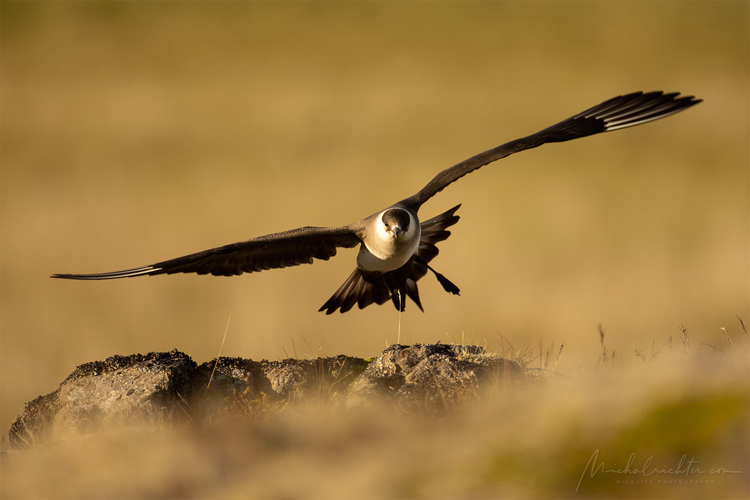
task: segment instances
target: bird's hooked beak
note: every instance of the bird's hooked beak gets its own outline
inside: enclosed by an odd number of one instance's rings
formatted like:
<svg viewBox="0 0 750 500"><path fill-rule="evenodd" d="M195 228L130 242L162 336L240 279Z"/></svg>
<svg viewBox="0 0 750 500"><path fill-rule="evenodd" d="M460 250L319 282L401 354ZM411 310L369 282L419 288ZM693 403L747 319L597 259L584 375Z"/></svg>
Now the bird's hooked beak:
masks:
<svg viewBox="0 0 750 500"><path fill-rule="evenodd" d="M393 234L394 238L397 238L404 232L399 225L394 225L391 229L391 233Z"/></svg>

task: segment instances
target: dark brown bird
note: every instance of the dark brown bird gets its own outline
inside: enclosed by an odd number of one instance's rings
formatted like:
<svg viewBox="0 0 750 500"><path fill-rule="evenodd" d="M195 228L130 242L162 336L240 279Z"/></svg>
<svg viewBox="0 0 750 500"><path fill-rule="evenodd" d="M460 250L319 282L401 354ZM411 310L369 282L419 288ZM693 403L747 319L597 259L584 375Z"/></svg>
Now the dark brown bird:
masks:
<svg viewBox="0 0 750 500"><path fill-rule="evenodd" d="M455 214L460 205L420 224L418 212L422 204L453 182L485 165L515 153L553 142L562 142L600 133L627 128L670 116L702 101L693 97L657 91L646 93L639 92L613 98L536 133L504 144L474 156L441 172L417 193L367 217L342 227L306 227L267 235L133 269L97 274L54 274L53 278L84 280L101 280L160 274L191 273L227 276L312 263L315 258L325 260L335 255L338 247L351 248L359 245L356 268L345 282L319 310L328 313L349 311L355 304L361 309L373 303L382 304L390 299L398 310L404 311L406 295L422 309L416 282L431 271L445 290L453 294L459 294L459 288L428 264L438 255L437 244L450 236L448 229L460 219Z"/></svg>

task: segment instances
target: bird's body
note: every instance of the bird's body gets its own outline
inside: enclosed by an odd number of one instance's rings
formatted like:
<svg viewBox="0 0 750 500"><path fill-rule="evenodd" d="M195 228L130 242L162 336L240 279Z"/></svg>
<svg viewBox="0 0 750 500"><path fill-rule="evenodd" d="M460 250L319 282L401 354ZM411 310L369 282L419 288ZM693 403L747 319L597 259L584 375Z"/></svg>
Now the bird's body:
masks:
<svg viewBox="0 0 750 500"><path fill-rule="evenodd" d="M357 259L357 268L370 272L387 272L395 270L403 266L414 254L418 247L421 234L419 222L416 214L401 208L390 208L385 211L374 215L365 222L364 226L375 233L375 237L369 238L365 235L361 238L363 241Z"/></svg>
<svg viewBox="0 0 750 500"><path fill-rule="evenodd" d="M653 92L645 94L640 92L613 98L539 132L504 144L470 158L439 173L417 193L359 221L337 228L307 227L271 234L138 268L99 274L54 274L54 278L97 280L161 274L191 273L229 276L312 263L314 258L326 260L336 254L336 249L360 246L355 270L320 310L330 314L336 311L346 312L356 304L361 309L373 303L382 304L390 299L398 310L404 310L406 295L422 309L416 282L429 272L433 273L446 291L457 295L460 289L430 266L429 262L439 253L436 244L451 236L447 229L460 219L455 214L460 205L424 222L420 222L418 212L422 204L453 182L482 166L518 152L552 142L562 142L599 133L630 127L669 116L701 102L691 96Z"/></svg>

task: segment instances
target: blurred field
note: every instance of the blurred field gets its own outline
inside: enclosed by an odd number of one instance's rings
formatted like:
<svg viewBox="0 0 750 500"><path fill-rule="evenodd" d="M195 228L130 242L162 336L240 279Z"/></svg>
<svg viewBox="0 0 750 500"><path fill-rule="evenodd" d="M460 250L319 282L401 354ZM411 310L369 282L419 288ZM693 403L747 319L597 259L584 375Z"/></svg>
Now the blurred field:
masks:
<svg viewBox="0 0 750 500"><path fill-rule="evenodd" d="M704 343L725 343L722 327L737 329L735 315L750 319L750 269L748 4L741 2L424 2L393 3L11 2L0 2L0 256L0 427L4 432L26 401L50 392L79 364L117 354L181 349L200 362L216 356L229 314L232 318L223 354L258 359L310 354L372 356L396 338L398 315L388 306L328 317L316 311L352 271L356 252L345 252L328 262L228 279L185 275L93 283L50 280L49 274L110 271L142 265L263 234L306 225L343 225L418 191L436 172L479 152L547 126L610 97L637 90L681 91L706 101L684 113L643 127L524 152L460 180L421 209L425 219L462 202L461 219L434 265L463 290L453 298L427 277L420 288L426 314L409 304L401 320L403 342L429 342L468 338L491 349L503 349L502 336L518 347L564 341L567 347L558 370L571 374L599 356L597 323L607 330L608 348L629 361L633 349L661 348L682 324ZM534 410L556 416L564 402ZM573 420L562 420L558 427L565 436Z"/></svg>
<svg viewBox="0 0 750 500"><path fill-rule="evenodd" d="M362 410L345 410L322 389L319 396L283 404L243 403L238 399L226 402L234 413L208 416L197 407L187 407L186 413L164 418L156 430L116 429L1 456L2 498L657 498L747 498L750 442L748 395L748 334L735 336L730 345L708 346L687 335L666 348L634 354L616 365L608 352L596 365L562 377L554 372L555 351L538 378L516 383L503 383L491 390L459 395L465 406L457 407L451 396L432 415L399 413L393 403ZM539 366L533 352L520 360Z"/></svg>

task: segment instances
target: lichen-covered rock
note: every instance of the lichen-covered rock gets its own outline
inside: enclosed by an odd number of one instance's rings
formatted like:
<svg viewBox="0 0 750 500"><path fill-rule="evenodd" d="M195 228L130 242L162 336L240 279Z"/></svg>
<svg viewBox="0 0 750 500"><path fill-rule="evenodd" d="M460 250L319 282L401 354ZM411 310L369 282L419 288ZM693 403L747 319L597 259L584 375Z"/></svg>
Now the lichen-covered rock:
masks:
<svg viewBox="0 0 750 500"><path fill-rule="evenodd" d="M218 363L214 360L200 365L196 370L193 380L193 390L208 390L210 380L210 388L226 396L235 391L242 392L248 389L255 394L262 393L273 399L288 398L293 395L316 391L322 387L341 385L346 386L366 368L368 363L362 359L339 355L339 356L309 360L289 359L278 361L256 361L240 358L220 358Z"/></svg>
<svg viewBox="0 0 750 500"><path fill-rule="evenodd" d="M185 354L177 351L110 357L104 361L87 363L78 367L54 392L31 401L14 421L3 439L4 448L27 448L44 441L65 439L115 426L146 426L205 425L226 418L251 422L271 412L285 411L289 403L306 402L325 403L337 408L365 407L385 397L403 410L434 412L457 407L500 379L510 380L525 372L517 363L484 352L481 347L436 344L408 346L393 345L372 361L342 355L308 360L256 361L239 358L220 358L198 366Z"/></svg>
<svg viewBox="0 0 750 500"><path fill-rule="evenodd" d="M347 407L366 406L384 396L390 399L403 409L440 412L454 408L462 402L475 396L490 378L495 382L501 379L512 380L524 375L524 369L517 363L492 354L486 354L481 346L431 345L416 344L412 346L392 345L376 358L351 387L347 401Z"/></svg>
<svg viewBox="0 0 750 500"><path fill-rule="evenodd" d="M196 364L185 354L174 350L168 353L150 353L146 355L114 356L106 359L81 365L61 383L60 387L52 393L38 398L27 404L23 413L14 420L5 439L12 448L25 447L41 440L58 439L94 432L106 426L123 423L128 425L149 424L167 418L174 418L176 406L190 391L190 381Z"/></svg>

